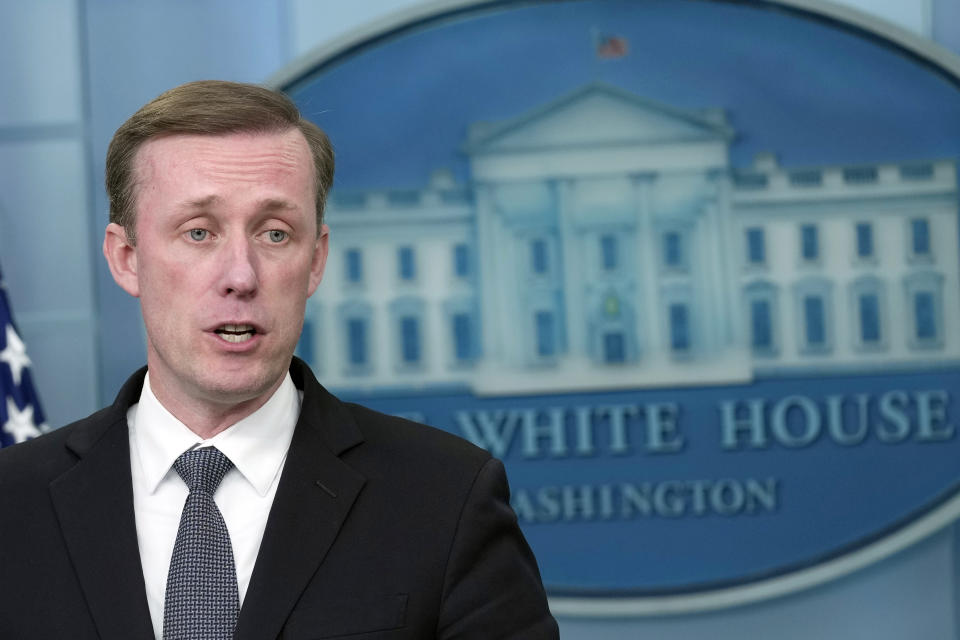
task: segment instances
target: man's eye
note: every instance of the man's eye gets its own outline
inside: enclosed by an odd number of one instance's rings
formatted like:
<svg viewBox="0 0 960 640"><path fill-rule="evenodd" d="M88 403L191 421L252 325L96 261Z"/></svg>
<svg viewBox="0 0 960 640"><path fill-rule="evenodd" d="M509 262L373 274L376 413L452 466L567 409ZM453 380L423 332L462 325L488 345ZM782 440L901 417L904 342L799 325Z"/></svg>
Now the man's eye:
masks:
<svg viewBox="0 0 960 640"><path fill-rule="evenodd" d="M287 238L287 233L284 231L275 229L267 232L268 237L271 242L275 243L279 243L283 241Z"/></svg>
<svg viewBox="0 0 960 640"><path fill-rule="evenodd" d="M195 241L202 241L206 239L208 234L208 231L204 229L190 229L189 234L190 238Z"/></svg>

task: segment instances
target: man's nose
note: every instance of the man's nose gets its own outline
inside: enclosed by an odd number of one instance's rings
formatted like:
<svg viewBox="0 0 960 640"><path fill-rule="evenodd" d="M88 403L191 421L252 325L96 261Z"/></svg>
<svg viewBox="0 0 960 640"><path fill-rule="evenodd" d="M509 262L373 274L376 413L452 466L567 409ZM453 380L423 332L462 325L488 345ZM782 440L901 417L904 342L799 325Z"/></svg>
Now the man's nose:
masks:
<svg viewBox="0 0 960 640"><path fill-rule="evenodd" d="M249 296L257 292L258 282L256 256L248 238L237 238L227 242L223 248L221 278L219 289L223 295Z"/></svg>

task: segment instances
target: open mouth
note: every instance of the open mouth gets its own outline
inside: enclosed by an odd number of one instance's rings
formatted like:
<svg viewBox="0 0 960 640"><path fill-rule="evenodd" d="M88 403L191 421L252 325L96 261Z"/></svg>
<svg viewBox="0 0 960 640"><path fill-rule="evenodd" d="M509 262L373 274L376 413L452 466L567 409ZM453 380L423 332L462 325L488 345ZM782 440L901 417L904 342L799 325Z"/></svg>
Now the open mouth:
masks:
<svg viewBox="0 0 960 640"><path fill-rule="evenodd" d="M252 325L240 324L224 324L215 330L215 333L225 340L232 343L241 343L250 340L256 334L256 330Z"/></svg>

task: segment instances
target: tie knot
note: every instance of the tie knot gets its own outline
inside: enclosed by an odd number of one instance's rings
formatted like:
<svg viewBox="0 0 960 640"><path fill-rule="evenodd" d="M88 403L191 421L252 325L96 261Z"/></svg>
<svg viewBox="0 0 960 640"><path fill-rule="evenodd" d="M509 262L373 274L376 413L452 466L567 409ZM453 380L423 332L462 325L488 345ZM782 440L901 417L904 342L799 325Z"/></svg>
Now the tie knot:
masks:
<svg viewBox="0 0 960 640"><path fill-rule="evenodd" d="M220 451L213 446L186 451L178 457L173 466L187 486L190 492L199 491L213 495L226 473L233 467L233 463Z"/></svg>

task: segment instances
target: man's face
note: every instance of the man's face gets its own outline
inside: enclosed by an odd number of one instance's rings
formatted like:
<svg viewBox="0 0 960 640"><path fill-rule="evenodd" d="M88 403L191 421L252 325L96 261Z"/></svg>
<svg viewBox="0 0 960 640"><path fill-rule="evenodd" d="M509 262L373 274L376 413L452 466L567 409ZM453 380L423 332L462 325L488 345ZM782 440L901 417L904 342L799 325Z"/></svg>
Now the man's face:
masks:
<svg viewBox="0 0 960 640"><path fill-rule="evenodd" d="M199 406L234 406L246 402L261 403L282 381L301 331L306 300L320 283L327 252L327 227L317 234L312 157L305 139L297 129L281 133L241 133L216 136L176 135L152 139L142 146L136 157L136 247L119 240L122 228L110 224L104 249L115 278L124 289L140 299L147 335L151 384L161 402Z"/></svg>

